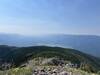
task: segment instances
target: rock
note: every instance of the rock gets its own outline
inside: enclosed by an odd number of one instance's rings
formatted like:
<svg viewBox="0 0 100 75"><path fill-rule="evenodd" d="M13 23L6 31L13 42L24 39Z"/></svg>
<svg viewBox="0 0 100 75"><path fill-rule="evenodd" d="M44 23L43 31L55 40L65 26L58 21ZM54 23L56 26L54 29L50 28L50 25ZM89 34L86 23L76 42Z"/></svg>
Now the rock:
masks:
<svg viewBox="0 0 100 75"><path fill-rule="evenodd" d="M64 71L59 74L61 75L67 75L69 74L65 71Z"/></svg>
<svg viewBox="0 0 100 75"><path fill-rule="evenodd" d="M42 61L42 65L46 64L53 65L60 65L64 64L64 61L59 59L60 58L52 57L54 58L49 58Z"/></svg>
<svg viewBox="0 0 100 75"><path fill-rule="evenodd" d="M57 73L53 73L52 75L57 75Z"/></svg>

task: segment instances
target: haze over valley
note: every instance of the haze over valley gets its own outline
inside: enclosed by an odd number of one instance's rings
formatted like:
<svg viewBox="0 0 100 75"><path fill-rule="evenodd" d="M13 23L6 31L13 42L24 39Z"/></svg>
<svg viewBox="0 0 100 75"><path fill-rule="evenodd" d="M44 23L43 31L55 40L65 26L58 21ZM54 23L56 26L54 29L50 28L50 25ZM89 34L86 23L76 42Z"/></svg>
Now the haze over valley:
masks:
<svg viewBox="0 0 100 75"><path fill-rule="evenodd" d="M18 35L4 34L0 34L0 45L4 45L15 46L21 47L30 46L39 46L43 45L48 46L55 46L67 48L71 48L76 49L78 50L86 53L89 54L99 57L100 57L100 45L99 47L100 41L100 36L90 35L62 35L64 34L60 35L62 34L56 35L52 35L36 36L28 36Z"/></svg>

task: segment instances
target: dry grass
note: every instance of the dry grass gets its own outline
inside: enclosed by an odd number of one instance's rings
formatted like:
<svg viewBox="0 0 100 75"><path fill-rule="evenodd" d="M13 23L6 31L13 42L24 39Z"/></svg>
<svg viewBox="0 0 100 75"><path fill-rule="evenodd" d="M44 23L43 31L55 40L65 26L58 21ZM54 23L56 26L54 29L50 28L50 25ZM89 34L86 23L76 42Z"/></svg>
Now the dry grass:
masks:
<svg viewBox="0 0 100 75"><path fill-rule="evenodd" d="M0 71L0 75L32 75L33 73L33 69L40 69L45 67L45 70L48 70L48 68L51 68L52 70L57 69L61 69L57 67L59 66L35 66L34 68L28 67L19 68L15 68L8 70L4 71ZM69 73L71 72L73 75L100 75L100 74L96 74L88 73L84 71L77 69L67 68L63 68L63 70Z"/></svg>

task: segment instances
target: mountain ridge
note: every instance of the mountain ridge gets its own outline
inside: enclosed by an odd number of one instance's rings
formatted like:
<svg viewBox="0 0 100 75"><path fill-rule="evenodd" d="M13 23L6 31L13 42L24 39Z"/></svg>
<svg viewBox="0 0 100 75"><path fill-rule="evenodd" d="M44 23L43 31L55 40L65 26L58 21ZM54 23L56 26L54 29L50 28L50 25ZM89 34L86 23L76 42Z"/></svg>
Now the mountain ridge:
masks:
<svg viewBox="0 0 100 75"><path fill-rule="evenodd" d="M49 58L57 56L57 57L62 58L65 60L69 61L75 64L78 64L79 66L83 63L85 63L84 65L85 69L84 67L83 69L90 72L96 72L100 70L100 59L95 57L81 52L74 49L66 48L57 47L43 46L39 46L23 47L14 47L6 46L2 45L1 47L0 45L0 59L2 59L2 63L0 65L1 65L6 62L7 63L13 64L17 67L26 62L30 60L38 57L42 57ZM8 52L5 51L9 50L8 51ZM3 51L5 52L2 52Z"/></svg>

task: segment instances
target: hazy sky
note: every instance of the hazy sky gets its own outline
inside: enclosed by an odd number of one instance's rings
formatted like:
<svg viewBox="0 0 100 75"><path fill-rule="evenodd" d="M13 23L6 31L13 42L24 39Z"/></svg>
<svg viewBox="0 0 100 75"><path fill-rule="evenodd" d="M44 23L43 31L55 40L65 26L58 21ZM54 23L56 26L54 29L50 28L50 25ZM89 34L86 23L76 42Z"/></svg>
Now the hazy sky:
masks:
<svg viewBox="0 0 100 75"><path fill-rule="evenodd" d="M49 34L85 34L96 35L100 35L100 0L0 0L0 33L8 33L28 35L32 35Z"/></svg>

